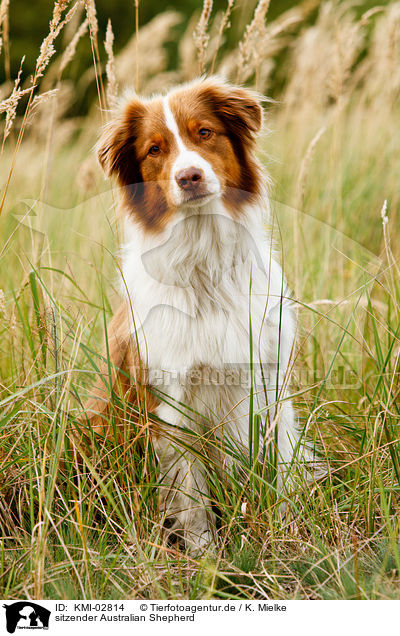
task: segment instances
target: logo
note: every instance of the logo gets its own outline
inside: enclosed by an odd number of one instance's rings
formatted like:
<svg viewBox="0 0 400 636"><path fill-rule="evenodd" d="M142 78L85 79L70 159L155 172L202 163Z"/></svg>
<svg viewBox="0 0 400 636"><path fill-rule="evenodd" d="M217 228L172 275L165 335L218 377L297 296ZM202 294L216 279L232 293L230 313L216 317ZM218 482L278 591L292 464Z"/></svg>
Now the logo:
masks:
<svg viewBox="0 0 400 636"><path fill-rule="evenodd" d="M9 633L13 634L16 629L48 629L50 616L51 612L47 609L35 603L28 601L20 601L7 605L3 605L6 611L6 628Z"/></svg>

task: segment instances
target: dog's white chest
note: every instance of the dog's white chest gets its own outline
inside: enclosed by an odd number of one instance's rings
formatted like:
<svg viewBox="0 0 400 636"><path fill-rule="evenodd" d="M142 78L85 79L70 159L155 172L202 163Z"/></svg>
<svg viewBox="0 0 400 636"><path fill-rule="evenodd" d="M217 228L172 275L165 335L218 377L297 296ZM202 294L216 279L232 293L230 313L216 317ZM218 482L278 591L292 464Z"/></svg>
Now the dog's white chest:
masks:
<svg viewBox="0 0 400 636"><path fill-rule="evenodd" d="M223 216L203 214L179 221L169 233L155 244L140 241L140 235L131 232L124 250L123 271L126 290L129 294L134 316L132 327L142 355L149 369L169 370L181 373L186 369L202 366L221 368L227 365L248 363L250 359L250 333L253 333L253 351L256 351L265 313L268 290L268 274L263 264L266 254L260 254L260 246L243 226ZM263 339L263 354L267 353L268 339Z"/></svg>

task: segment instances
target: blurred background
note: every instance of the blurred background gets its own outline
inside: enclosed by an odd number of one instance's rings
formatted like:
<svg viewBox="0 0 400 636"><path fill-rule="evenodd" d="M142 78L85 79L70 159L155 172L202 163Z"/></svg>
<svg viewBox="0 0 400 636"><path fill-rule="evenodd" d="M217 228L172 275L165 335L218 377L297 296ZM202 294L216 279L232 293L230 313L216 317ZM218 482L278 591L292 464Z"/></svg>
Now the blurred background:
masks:
<svg viewBox="0 0 400 636"><path fill-rule="evenodd" d="M9 6L9 30L12 35L9 48L9 56L0 67L0 84L8 79L16 77L20 69L21 59L25 57L21 75L22 81L34 73L36 59L42 41L47 34L52 12L52 2L48 0L37 0L31 3L24 0L12 0ZM158 20L160 27L159 35L164 41L155 40L147 44L148 54L159 60L158 48L162 43L164 51L162 70L173 71L176 67L179 57L180 42L185 33L193 29L199 18L201 10L201 5L198 0L171 0L167 3L156 0L139 2L139 26L143 27L165 12L170 17L162 22ZM82 37L77 45L76 53L63 74L64 78L73 80L76 92L74 103L70 105L69 113L76 115L86 113L95 94L94 80L89 70L92 66L93 57L89 37ZM96 5L97 16L100 33L105 34L109 18L115 35L114 51L117 55L127 46L135 31L135 0L97 0ZM243 26L250 22L257 4L256 0L246 2L240 1L233 4L230 14L230 28L225 31L221 46L221 54L232 51L243 36ZM300 6L304 12L303 19L290 25L289 31L292 37L300 30L315 23L318 15L319 0L310 0L300 3L293 0L281 0L277 2L271 2L268 11L268 21L272 22L289 10ZM271 74L271 79L268 86L270 95L274 96L278 93L284 79L284 74L279 72L280 63L285 59L283 55L278 58L279 63ZM341 2L343 8L350 6L355 15L360 16L375 4L373 0L362 0L351 3ZM61 41L56 48L67 44L68 40L79 26L79 17L77 14L74 19L60 36ZM228 0L213 0L213 13L220 15L227 9ZM99 46L100 59L105 63L106 57L104 47ZM379 6L386 6L389 2L385 0ZM217 27L218 17L213 26Z"/></svg>

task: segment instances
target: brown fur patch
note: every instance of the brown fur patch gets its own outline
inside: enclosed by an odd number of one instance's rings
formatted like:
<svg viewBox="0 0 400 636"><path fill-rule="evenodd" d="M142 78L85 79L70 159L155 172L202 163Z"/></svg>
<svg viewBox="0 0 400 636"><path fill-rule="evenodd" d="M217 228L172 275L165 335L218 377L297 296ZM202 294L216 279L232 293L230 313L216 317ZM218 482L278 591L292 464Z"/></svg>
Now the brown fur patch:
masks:
<svg viewBox="0 0 400 636"><path fill-rule="evenodd" d="M123 196L123 208L140 220L146 229L150 231L156 231L164 227L168 219L173 212L168 204L156 172L148 169L146 160L148 150L151 145L164 143L160 127L163 123L165 135L168 131L161 116L162 112L156 103L152 104L144 104L135 97L126 104L119 116L107 125L97 145L98 159L108 177L115 176L121 188Z"/></svg>
<svg viewBox="0 0 400 636"><path fill-rule="evenodd" d="M107 342L100 367L100 373L91 397L85 405L85 412L80 421L81 426L79 431L81 438L89 439L92 433L104 437L115 438L114 431L116 431L118 440L122 441L124 428L128 420L140 426L147 426L148 420L148 414L154 411L159 403L146 385L146 372L141 363L137 352L134 348L130 334L129 314L127 304L123 303L115 314L108 328Z"/></svg>

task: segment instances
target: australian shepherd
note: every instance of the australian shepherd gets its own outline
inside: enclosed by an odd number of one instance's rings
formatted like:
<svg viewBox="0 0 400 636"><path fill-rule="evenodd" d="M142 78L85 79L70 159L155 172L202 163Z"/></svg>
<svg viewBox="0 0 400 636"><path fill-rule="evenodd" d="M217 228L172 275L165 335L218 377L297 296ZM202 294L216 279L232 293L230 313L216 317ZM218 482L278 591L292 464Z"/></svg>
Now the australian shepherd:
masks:
<svg viewBox="0 0 400 636"><path fill-rule="evenodd" d="M183 539L189 549L200 550L215 542L215 519L208 492L207 461L218 462L221 471L243 456L255 460L272 447L277 458L276 488L281 490L290 477L294 459L305 464L312 458L300 440L288 388L289 374L293 357L295 323L288 290L281 268L273 253L267 227L269 204L265 177L255 155L256 138L262 126L262 110L259 96L250 90L229 84L217 78L201 79L149 99L131 95L124 98L114 119L107 124L97 145L98 159L107 176L116 178L120 188L120 205L124 226L121 272L122 303L109 326L105 373L112 366L112 380L140 413L145 408L160 472L159 502L163 525ZM106 430L110 419L104 380L100 380L86 409L85 419L96 430Z"/></svg>

